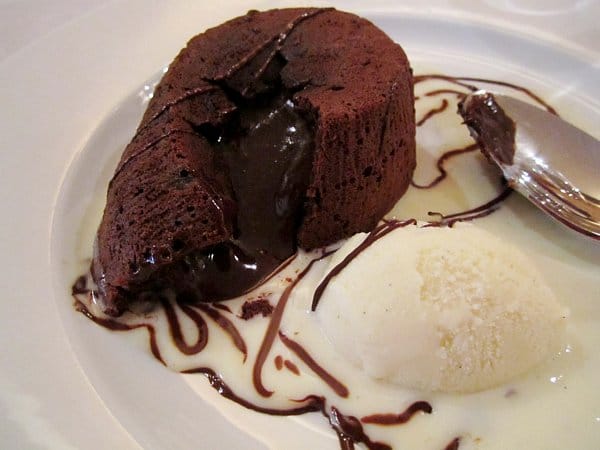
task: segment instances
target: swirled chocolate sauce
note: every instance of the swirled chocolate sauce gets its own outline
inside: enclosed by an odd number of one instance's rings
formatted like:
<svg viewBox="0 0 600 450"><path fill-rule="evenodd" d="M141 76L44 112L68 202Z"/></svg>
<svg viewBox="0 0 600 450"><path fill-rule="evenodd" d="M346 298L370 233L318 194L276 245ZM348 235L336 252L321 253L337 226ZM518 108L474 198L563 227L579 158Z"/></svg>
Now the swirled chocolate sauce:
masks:
<svg viewBox="0 0 600 450"><path fill-rule="evenodd" d="M366 424L368 423L382 425L394 425L403 424L409 421L413 416L419 412L422 412L427 414L431 414L433 410L430 404L425 401L417 401L412 404L402 412L398 414L373 414L360 418L361 422Z"/></svg>
<svg viewBox="0 0 600 450"><path fill-rule="evenodd" d="M369 450L391 450L392 447L384 443L372 441L369 436L365 433L361 423L355 416L348 416L340 413L336 407L332 407L329 419L331 425L337 431L341 449L353 449L354 445L352 444L361 442L365 444Z"/></svg>
<svg viewBox="0 0 600 450"><path fill-rule="evenodd" d="M280 331L279 336L284 345L290 349L294 353L316 374L329 386L335 391L338 396L345 398L349 396L349 390L343 383L333 376L318 363L315 360L303 347Z"/></svg>
<svg viewBox="0 0 600 450"><path fill-rule="evenodd" d="M442 101L439 107L430 109L431 110L427 111L425 115L416 123L417 127L421 126L424 124L435 115L443 113L447 108L449 104L447 99L442 99Z"/></svg>
<svg viewBox="0 0 600 450"><path fill-rule="evenodd" d="M479 149L478 144L471 144L466 146L453 149L445 151L441 156L439 156L436 162L436 167L440 174L430 182L426 184L419 184L412 180L411 183L412 186L418 189L427 189L433 187L442 181L447 177L447 172L445 167L445 163L449 160L463 154L473 152Z"/></svg>
<svg viewBox="0 0 600 450"><path fill-rule="evenodd" d="M153 325L147 323L130 325L111 318L98 317L92 313L84 301L92 296L92 292L87 289L87 292L81 291L77 294L73 294L75 300L74 305L75 310L81 313L86 317L98 325L111 331L131 331L139 328L143 328L147 329L149 337L149 345L152 353L155 358L164 365L167 365L161 355L157 342L155 329Z"/></svg>
<svg viewBox="0 0 600 450"><path fill-rule="evenodd" d="M441 80L459 86L463 87L470 92L475 92L481 89L478 86L470 83L484 83L504 87L524 94L549 112L553 114L557 115L556 110L539 96L529 89L522 86L504 81L474 77L452 76L440 74L423 74L414 77L414 83L416 84L431 80ZM436 89L424 94L427 96L449 93L455 94L460 98L465 96L459 91L451 89Z"/></svg>
<svg viewBox="0 0 600 450"><path fill-rule="evenodd" d="M219 394L251 410L271 415L284 416L290 416L304 414L310 412L315 412L323 409L323 399L319 397L315 397L311 396L303 400L303 404L295 408L284 409L266 408L255 404L247 400L233 391L213 369L209 368L194 368L181 371L185 374L195 374L199 373L205 375L208 379L212 387L219 392Z"/></svg>
<svg viewBox="0 0 600 450"><path fill-rule="evenodd" d="M438 220L431 221L424 225L424 227L435 227L446 226L451 227L456 223L470 221L488 216L497 210L500 206L510 195L514 191L504 183L504 189L495 197L483 204L465 211L445 215L438 212L429 211L428 216L437 216Z"/></svg>
<svg viewBox="0 0 600 450"><path fill-rule="evenodd" d="M274 392L265 387L263 380L262 373L266 360L271 350L275 340L280 331L280 327L284 312L292 292L295 287L307 274L315 263L329 256L333 252L325 252L320 257L312 259L307 265L290 283L283 291L272 314L268 325L265 330L264 336L261 343L253 366L252 379L255 390L263 397L269 398ZM325 382L329 384L334 384L339 386L343 393L347 394L347 389L337 380L325 372ZM319 375L323 378L323 371L319 371L320 366L316 363L310 367Z"/></svg>

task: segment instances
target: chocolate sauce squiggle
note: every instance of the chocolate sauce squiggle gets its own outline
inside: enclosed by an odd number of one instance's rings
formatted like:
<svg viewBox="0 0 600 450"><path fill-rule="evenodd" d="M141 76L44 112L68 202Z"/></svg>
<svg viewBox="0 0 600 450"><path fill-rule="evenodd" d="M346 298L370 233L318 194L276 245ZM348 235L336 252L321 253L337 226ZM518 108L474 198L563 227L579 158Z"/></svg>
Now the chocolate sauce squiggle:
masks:
<svg viewBox="0 0 600 450"><path fill-rule="evenodd" d="M355 416L346 416L340 413L336 407L332 406L329 420L332 427L338 432L338 436L342 449L354 449L353 443L363 443L371 450L392 450L392 447L387 444L372 441L365 432L360 421Z"/></svg>
<svg viewBox="0 0 600 450"><path fill-rule="evenodd" d="M284 310L290 295L293 289L308 272L315 263L323 259L333 253L333 251L329 252L325 252L320 258L313 259L302 272L300 272L294 280L287 286L282 294L272 315L264 336L253 367L253 383L255 388L259 394L265 397L269 397L274 393L264 387L262 380L262 369L278 332Z"/></svg>
<svg viewBox="0 0 600 450"><path fill-rule="evenodd" d="M494 80L490 80L482 78L477 78L463 77L460 79L467 81L490 83L510 88L518 91L523 93L531 98L546 109L549 112L553 114L558 116L557 111L540 97L534 93L530 90L521 86L511 83L502 81Z"/></svg>
<svg viewBox="0 0 600 450"><path fill-rule="evenodd" d="M328 372L312 358L312 356L299 344L288 337L279 330L279 336L284 345L297 355L305 364L329 386L334 390L339 397L347 398L349 394L347 387Z"/></svg>
<svg viewBox="0 0 600 450"><path fill-rule="evenodd" d="M349 450L354 449L354 443L363 443L371 450L391 450L390 445L372 441L369 436L365 433L359 420L352 416L347 416L341 413L336 407L332 406L329 413L326 408L325 398L312 395L298 401L304 405L295 408L283 409L267 408L257 405L236 394L213 369L205 367L201 367L182 371L185 374L195 374L200 373L206 376L210 384L220 395L233 401L244 407L257 412L278 416L284 416L301 415L307 413L320 411L323 416L327 418L331 426L336 432L338 436L342 450L347 449Z"/></svg>
<svg viewBox="0 0 600 450"><path fill-rule="evenodd" d="M444 166L445 162L450 159L463 154L468 153L475 151L480 147L475 143L464 147L458 148L446 151L440 156L436 162L436 166L439 172L439 175L427 184L422 185L416 183L413 178L411 181L411 185L418 189L428 189L434 187L447 177L447 172Z"/></svg>
<svg viewBox="0 0 600 450"><path fill-rule="evenodd" d="M319 411L327 418L342 442L346 442L345 448L354 449L353 442L364 442L371 450L386 450L392 448L387 445L372 441L362 428L359 421L352 416L344 416L334 406L329 413L325 405L325 399L314 394L297 401L304 404L296 408L280 409L262 407L253 403L234 393L217 373L212 368L203 367L181 371L186 374L201 373L207 377L212 387L225 397L249 409L266 414L287 416ZM279 332L280 339L341 397L348 397L348 390L344 385L332 376L315 361L302 346ZM80 300L76 299L76 308L100 326L115 331L127 331L139 328L146 328L149 332L151 350L154 356L162 363L166 365L159 352L154 327L149 324L128 325L113 319L103 319L94 316ZM165 311L171 337L177 348L185 354L193 353L191 349L197 350L205 339L199 336L197 343L190 346L184 340L180 322L171 302L163 301L161 305ZM239 335L232 323L211 306L202 304L194 306L179 304L179 308L199 326L206 323L196 312L196 308L204 312L227 331L231 327ZM293 289L308 272L315 263L331 255L334 251L329 251L310 261L306 268L289 284L278 302L279 311L274 311L270 326L274 330L278 330L285 305ZM74 295L90 294L85 277L79 277L71 289ZM278 368L284 366L293 373L300 374L299 369L290 361L284 360L278 355L274 361ZM270 349L273 343L267 332L261 348Z"/></svg>
<svg viewBox="0 0 600 450"><path fill-rule="evenodd" d="M476 86L466 83L460 80L466 80L466 78L460 77L456 77L438 74L426 74L422 75L418 75L413 77L413 81L415 85L421 82L437 79L438 80L443 80L453 84L461 86L467 89L472 92L479 90Z"/></svg>
<svg viewBox="0 0 600 450"><path fill-rule="evenodd" d="M283 358L281 355L277 355L274 360L274 363L277 370L282 370L283 366Z"/></svg>
<svg viewBox="0 0 600 450"><path fill-rule="evenodd" d="M185 341L179 321L173 306L166 300L162 300L161 304L167 318L172 339L178 350L185 355L191 355L199 353L206 347L208 340L208 328L206 323L202 317L193 309L186 305L180 305L181 310L191 319L193 320L198 330L198 336L196 342L190 345Z"/></svg>
<svg viewBox="0 0 600 450"><path fill-rule="evenodd" d="M448 160L462 154L474 151L478 148L477 144L473 144L446 151L440 156L436 162L436 166L440 174L430 182L426 184L418 184L412 178L411 185L418 189L428 189L437 185L447 177L447 172L443 164ZM464 87L469 91L477 90L476 87L442 75L434 75L426 75L416 76L413 78L415 84L432 79L441 79ZM465 98L466 93L455 89L442 88L426 92L423 96L430 97L444 95L454 95L459 99ZM448 108L448 101L444 98L440 107L430 109L417 124L417 126L422 126L434 116L443 112Z"/></svg>
<svg viewBox="0 0 600 450"><path fill-rule="evenodd" d="M394 425L403 424L409 421L416 413L421 412L428 414L431 414L433 410L431 405L425 401L417 401L410 405L406 410L399 414L375 414L366 416L361 418L361 422L368 424L387 425Z"/></svg>
<svg viewBox="0 0 600 450"><path fill-rule="evenodd" d="M447 100L443 98L442 102L439 107L431 109L419 120L416 124L417 127L421 126L427 122L430 118L445 111L447 108L449 104Z"/></svg>
<svg viewBox="0 0 600 450"><path fill-rule="evenodd" d="M446 215L444 215L438 212L428 212L428 215L433 216L437 216L440 218L436 221L427 223L422 227L430 227L445 226L452 227L455 223L460 222L469 221L487 216L496 211L500 205L513 191L510 187L505 187L505 189L496 197L484 204L469 210L457 213Z"/></svg>
<svg viewBox="0 0 600 450"><path fill-rule="evenodd" d="M251 410L271 415L280 416L301 415L309 412L324 411L324 398L315 396L310 396L300 401L306 404L296 408L284 409L278 409L262 407L253 403L234 393L223 380L213 369L206 367L201 367L182 371L183 374L192 374L201 373L207 377L211 385L219 394L228 399L232 400L242 406Z"/></svg>
<svg viewBox="0 0 600 450"><path fill-rule="evenodd" d="M479 90L477 86L468 83L471 82L493 84L510 88L520 92L526 95L543 107L549 112L553 114L558 115L555 109L546 102L540 97L527 88L511 83L504 81L473 77L456 77L439 74L426 74L413 77L414 84L434 79L443 80L458 85L462 86L472 92Z"/></svg>
<svg viewBox="0 0 600 450"><path fill-rule="evenodd" d="M247 357L247 347L245 342L241 335L233 323L216 309L212 308L210 305L199 303L193 307L199 309L205 313L220 327L229 335L234 345L244 356L243 360L246 361Z"/></svg>
<svg viewBox="0 0 600 450"><path fill-rule="evenodd" d="M441 95L452 94L456 95L456 97L460 99L465 97L465 93L464 92L453 89L435 89L437 90L430 91L424 94L425 96L430 97Z"/></svg>
<svg viewBox="0 0 600 450"><path fill-rule="evenodd" d="M382 224L379 225L367 235L363 241L355 248L338 264L327 274L317 287L313 296L311 307L311 311L315 311L321 297L329 282L336 276L359 254L375 242L395 229L401 227L417 223L415 219L409 219L402 221L386 221Z"/></svg>
<svg viewBox="0 0 600 450"><path fill-rule="evenodd" d="M149 324L144 324L130 325L122 323L112 319L102 318L94 316L83 302L76 298L74 304L76 311L80 312L95 323L103 327L112 331L129 331L141 328L146 328L149 334L149 338L151 351L154 357L164 365L167 366L160 353L156 338L155 328Z"/></svg>

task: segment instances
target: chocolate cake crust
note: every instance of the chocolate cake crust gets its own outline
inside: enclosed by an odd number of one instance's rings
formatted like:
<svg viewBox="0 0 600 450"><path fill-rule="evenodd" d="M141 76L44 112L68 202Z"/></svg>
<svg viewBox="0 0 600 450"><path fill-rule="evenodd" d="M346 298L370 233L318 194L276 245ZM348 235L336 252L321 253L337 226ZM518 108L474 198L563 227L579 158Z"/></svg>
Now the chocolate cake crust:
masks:
<svg viewBox="0 0 600 450"><path fill-rule="evenodd" d="M237 129L244 121L245 113L278 97L289 103L301 129L305 124L309 132L303 138L311 143L302 147L307 163L300 164L305 172L291 189L301 190L285 219L288 249L265 266L268 273L294 251L296 245L308 249L327 245L354 233L371 229L407 189L415 166L415 130L412 73L404 51L371 23L356 16L331 9L304 8L251 12L192 38L175 59L157 87L135 135L122 156L108 190L107 203L98 233L92 270L106 314L118 315L142 294L168 288L183 294L195 279L176 275L192 268L198 272L205 263L194 266L184 262L192 257L213 261L212 253L240 249L258 261L257 253L278 254L267 246L248 250L244 230L240 231L240 195L237 178L232 179L232 166L217 144L237 142L234 152L243 147ZM195 291L191 300L212 301L225 297ZM257 282L256 276L237 291L239 295Z"/></svg>

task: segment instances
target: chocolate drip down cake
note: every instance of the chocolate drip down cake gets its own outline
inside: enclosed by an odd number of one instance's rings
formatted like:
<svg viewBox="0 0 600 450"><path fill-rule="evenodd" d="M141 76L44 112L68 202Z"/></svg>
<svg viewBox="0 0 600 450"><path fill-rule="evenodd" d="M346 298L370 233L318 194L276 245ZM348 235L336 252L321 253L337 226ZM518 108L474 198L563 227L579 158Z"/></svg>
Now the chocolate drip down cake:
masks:
<svg viewBox="0 0 600 450"><path fill-rule="evenodd" d="M92 272L105 313L119 316L132 302L151 300L170 289L180 301L216 301L238 296L252 289L295 253L297 247L312 249L372 228L406 191L415 166L415 128L412 72L403 50L369 21L331 9L287 9L248 13L192 38L171 64L154 93L136 133L123 154L108 188L107 203L97 236Z"/></svg>

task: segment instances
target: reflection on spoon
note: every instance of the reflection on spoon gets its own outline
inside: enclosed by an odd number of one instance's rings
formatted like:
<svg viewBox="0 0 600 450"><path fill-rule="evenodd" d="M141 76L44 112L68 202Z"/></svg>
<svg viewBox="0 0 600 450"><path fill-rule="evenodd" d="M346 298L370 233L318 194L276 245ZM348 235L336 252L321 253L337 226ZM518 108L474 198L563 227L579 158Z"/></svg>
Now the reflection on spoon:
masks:
<svg viewBox="0 0 600 450"><path fill-rule="evenodd" d="M569 227L587 236L600 240L600 141L560 119L559 117L529 104L513 98L480 90L466 96L459 106L459 112L465 123L487 157L499 166L510 185L542 210Z"/></svg>

